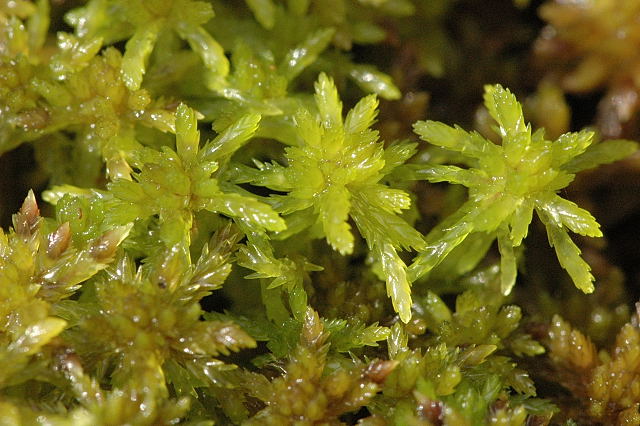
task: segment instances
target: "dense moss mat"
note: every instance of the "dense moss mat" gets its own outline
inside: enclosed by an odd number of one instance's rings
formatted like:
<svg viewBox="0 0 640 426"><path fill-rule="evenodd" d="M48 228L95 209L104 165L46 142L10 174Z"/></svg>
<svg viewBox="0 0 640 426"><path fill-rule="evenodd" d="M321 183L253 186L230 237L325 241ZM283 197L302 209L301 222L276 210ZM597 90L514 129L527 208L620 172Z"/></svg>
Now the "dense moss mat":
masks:
<svg viewBox="0 0 640 426"><path fill-rule="evenodd" d="M329 425L451 425L640 424L640 249L640 158L638 151L640 97L640 2L624 0L580 1L381 0L0 0L0 425L160 425L164 424Z"/></svg>

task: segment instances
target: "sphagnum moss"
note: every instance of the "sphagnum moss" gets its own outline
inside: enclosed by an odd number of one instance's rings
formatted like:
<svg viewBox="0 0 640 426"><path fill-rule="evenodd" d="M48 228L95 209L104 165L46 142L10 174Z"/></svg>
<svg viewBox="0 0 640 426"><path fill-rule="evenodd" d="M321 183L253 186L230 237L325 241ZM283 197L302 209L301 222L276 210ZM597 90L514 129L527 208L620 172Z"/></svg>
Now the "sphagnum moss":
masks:
<svg viewBox="0 0 640 426"><path fill-rule="evenodd" d="M500 85L485 86L485 135L431 120L413 123L422 145L397 114L379 116L379 98L415 105L412 92L402 93L379 67L408 70L416 57L417 74L402 79L404 89L419 91L419 111L428 110L422 76L428 73L447 81L451 46L465 42L452 36L443 22L454 19L465 1L441 0L428 6L407 0L86 1L80 6L44 0L0 0L0 154L24 145L34 150L36 176L49 181L39 203L31 190L6 232L0 229L0 425L159 425L163 424L332 425L523 425L567 421L633 424L640 422L637 375L640 344L636 314L622 329L611 351L598 354L590 338L558 317L532 316L521 307L543 303L544 297L522 299L537 284L519 272L531 262L523 244L536 211L559 263L580 290L589 293L600 283L567 231L586 237L603 236L595 217L564 196L577 172L625 158L638 149L634 141L603 141L589 128L547 139L542 129L531 129L514 94ZM567 26L559 18L570 6L546 5L541 12L567 39L590 30L578 20ZM554 134L568 125L567 110L559 120L545 118L547 101L529 104L536 123L556 123ZM617 44L612 41L574 52L587 65L599 54ZM441 205L422 190L442 182L465 186L468 192L440 185ZM549 78L539 87L554 87L552 105L563 105L561 86ZM434 225L425 213L424 203L443 221ZM435 26L422 41L422 17ZM400 138L392 141L381 140L377 127ZM557 395L552 382L572 393L572 398ZM610 76L636 75L637 70L619 69ZM584 308L624 305L617 299ZM388 47L402 45L405 36L411 44L393 53Z"/></svg>

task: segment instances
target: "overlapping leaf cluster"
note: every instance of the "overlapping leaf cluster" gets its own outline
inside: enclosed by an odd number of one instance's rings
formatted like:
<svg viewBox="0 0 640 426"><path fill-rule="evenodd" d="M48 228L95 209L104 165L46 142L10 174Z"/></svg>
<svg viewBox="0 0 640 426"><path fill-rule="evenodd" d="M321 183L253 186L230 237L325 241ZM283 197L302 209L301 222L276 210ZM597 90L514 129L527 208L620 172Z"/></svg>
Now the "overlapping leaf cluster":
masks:
<svg viewBox="0 0 640 426"><path fill-rule="evenodd" d="M638 312L636 312L629 323L624 325L616 337L614 345L608 352L603 351L599 353L589 337L571 326L559 316L555 316L548 332L548 343L554 374L559 374L560 382L571 391L574 398L579 398L584 412L569 410L565 413L581 421L623 424L633 424L640 421L640 395L637 390L639 377L638 352Z"/></svg>
<svg viewBox="0 0 640 426"><path fill-rule="evenodd" d="M625 157L637 149L635 143L626 141L608 141L595 146L593 150L588 150L593 141L593 132L585 131L564 134L555 141L545 140L544 128L534 132L524 119L521 106L508 90L497 85L485 87L485 106L497 124L496 130L502 139L501 145L495 144L478 133L432 121L417 122L414 128L421 138L435 145L461 154L468 163L468 168L450 165L421 165L414 168L415 176L434 182L446 181L468 187L470 199L426 236L428 247L415 260L411 268L413 276L419 277L428 273L473 233L482 233L481 253L489 248L488 243L497 239L501 257L501 290L508 295L516 281L517 269L516 250L527 235L534 210L545 226L550 244L554 247L561 265L569 274L577 287L586 293L594 291L589 265L580 257L580 250L568 236L567 229L579 234L594 237L603 236L592 214L556 194L569 185L577 172Z"/></svg>
<svg viewBox="0 0 640 426"><path fill-rule="evenodd" d="M520 102L499 84L485 87L485 109L496 124L483 135L434 121L419 121L413 126L420 139L392 123L385 132L407 139L385 140L379 99L426 105L426 95L403 94L378 66L388 66L383 54L365 64L368 49L398 46L403 38L413 42L392 55L393 71L417 59L420 69L401 86L408 89L425 75L446 76L446 27L436 25L422 41L419 22L402 29L410 14L438 25L457 2L445 0L425 4L408 0L248 0L244 2L192 0L89 0L81 4L35 0L0 0L0 153L12 155L16 147L34 158L34 175L43 182L40 207L31 191L7 231L0 229L0 424L104 425L213 424L512 425L550 423L557 405L537 396L536 375L564 368L556 381L588 400L586 416L599 421L638 422L636 319L622 330L611 355L598 358L589 338L555 318L546 341L550 352L541 371L527 372L544 354L544 308L529 318L513 291L518 269L527 265L523 244L536 211L560 263L580 290L592 292L595 279L568 231L589 237L603 236L592 214L559 195L580 171L627 157L638 148L634 141L598 141L589 129L549 139L526 123ZM446 207L434 207L433 187L450 197ZM434 225L426 212L431 208L444 220ZM581 418L569 410L563 418Z"/></svg>
<svg viewBox="0 0 640 426"><path fill-rule="evenodd" d="M519 306L505 304L505 297L501 295L499 272L495 269L476 274L475 278L481 284L457 296L455 313L451 311L439 296L430 293L416 301L416 324L421 323L421 327L394 326L388 339L389 357L399 363L383 385L383 392L372 403L373 419L382 419L391 424L453 424L457 425L490 424L521 424L548 421L555 408L547 402L537 398L534 384L527 372L517 367L516 357L530 357L544 353L544 348L520 327L521 313Z"/></svg>
<svg viewBox="0 0 640 426"><path fill-rule="evenodd" d="M288 235L311 227L318 227L316 233L325 238L332 248L342 254L351 254L354 249L354 237L348 220L352 219L365 240L387 283L387 291L403 321L409 321L411 300L405 264L397 253L396 249L420 249L423 245L422 236L397 214L410 207L410 198L406 192L383 184L385 176L415 153L415 144L399 143L384 150L376 132L370 128L377 114L377 101L374 96L364 97L343 119L341 102L334 84L325 74L321 74L315 88L315 102L318 113L317 119L306 109L299 110L294 117L299 144L285 149L286 168L274 163L258 163L260 173L251 183L289 194L282 196L272 196L274 207L290 220Z"/></svg>
<svg viewBox="0 0 640 426"><path fill-rule="evenodd" d="M316 313L310 309L305 314L300 335L300 342L296 345L284 367L284 375L251 390L252 395L262 400L267 406L245 424L252 425L273 425L302 423L311 424L339 424L339 416L345 413L356 411L361 407L368 404L380 389L380 385L395 366L396 362L377 360L367 364L358 360L352 361L342 361L339 368L327 368L328 354L331 345L339 345L339 341L327 342L332 324L323 324Z"/></svg>

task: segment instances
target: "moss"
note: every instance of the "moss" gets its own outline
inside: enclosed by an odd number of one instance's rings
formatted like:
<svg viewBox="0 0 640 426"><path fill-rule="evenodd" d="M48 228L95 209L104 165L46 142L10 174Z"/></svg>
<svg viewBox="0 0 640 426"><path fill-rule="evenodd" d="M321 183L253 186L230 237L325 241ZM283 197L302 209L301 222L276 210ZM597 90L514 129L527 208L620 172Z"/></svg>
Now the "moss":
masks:
<svg viewBox="0 0 640 426"><path fill-rule="evenodd" d="M585 411L579 415L584 421L617 424L633 424L639 421L640 395L637 391L638 371L637 359L638 343L638 313L636 312L630 321L621 328L610 351L602 351L598 353L595 346L587 336L576 330L558 316L554 318L548 333L548 343L553 367L557 372L561 384L571 390Z"/></svg>
<svg viewBox="0 0 640 426"><path fill-rule="evenodd" d="M640 422L638 313L628 320L634 298L633 252L617 258L616 226L637 236L638 197L631 184L639 178L637 152L635 117L634 9L627 2L580 5L548 1L538 9L548 29L541 29L530 2L371 0L121 1L0 1L0 152L3 165L27 156L31 165L14 164L3 176L0 212L17 211L0 231L0 424L105 425L217 424L278 425L426 425L635 424ZM608 188L617 188L606 211L597 205ZM527 55L546 65L529 74ZM27 194L21 208L4 202ZM571 94L607 88L583 98ZM29 192L23 182L42 183Z"/></svg>

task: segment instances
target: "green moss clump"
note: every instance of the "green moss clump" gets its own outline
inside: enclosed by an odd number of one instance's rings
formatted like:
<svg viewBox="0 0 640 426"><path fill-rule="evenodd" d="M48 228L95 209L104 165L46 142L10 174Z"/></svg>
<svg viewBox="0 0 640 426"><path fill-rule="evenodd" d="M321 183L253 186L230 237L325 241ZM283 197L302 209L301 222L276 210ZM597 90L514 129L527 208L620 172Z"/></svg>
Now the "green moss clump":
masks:
<svg viewBox="0 0 640 426"><path fill-rule="evenodd" d="M633 252L616 258L618 226L638 214L640 202L632 187L639 173L634 123L636 82L634 7L627 6L613 23L606 18L617 3L579 6L549 1L539 11L555 32L540 29L530 2L374 0L90 0L86 1L0 0L0 237L0 425L215 425L425 425L636 424L640 422L638 313L628 320L635 293ZM557 44L569 45L576 69L549 69L532 76L524 68L530 52L554 64ZM626 207L603 211L597 205L609 188L617 188L610 202ZM611 92L577 100L564 93L601 88ZM21 207L10 202L27 194ZM611 114L611 105L630 107ZM590 33L607 36L593 42Z"/></svg>

